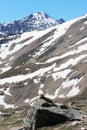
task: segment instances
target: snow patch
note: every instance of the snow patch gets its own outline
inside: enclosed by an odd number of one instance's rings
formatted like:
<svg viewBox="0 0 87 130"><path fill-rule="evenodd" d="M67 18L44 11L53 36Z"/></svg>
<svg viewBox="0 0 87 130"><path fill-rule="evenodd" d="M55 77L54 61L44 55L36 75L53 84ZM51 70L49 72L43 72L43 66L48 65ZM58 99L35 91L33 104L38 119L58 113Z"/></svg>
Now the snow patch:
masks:
<svg viewBox="0 0 87 130"><path fill-rule="evenodd" d="M13 67L9 66L8 67L2 68L0 68L1 72L0 74L1 74L11 69Z"/></svg>
<svg viewBox="0 0 87 130"><path fill-rule="evenodd" d="M76 78L77 79L71 79L73 80L66 79L66 81L62 83L62 88L68 88L74 86L76 86L83 78L82 76L80 79Z"/></svg>
<svg viewBox="0 0 87 130"><path fill-rule="evenodd" d="M77 86L74 86L67 95L67 97L69 97L76 96L80 91L79 86L75 87Z"/></svg>
<svg viewBox="0 0 87 130"><path fill-rule="evenodd" d="M39 88L38 95L42 95L43 93L44 92L40 89Z"/></svg>
<svg viewBox="0 0 87 130"><path fill-rule="evenodd" d="M26 79L31 78L32 79L34 77L38 76L38 77L42 76L47 72L48 72L56 66L56 64L54 64L50 66L45 68L42 68L32 73L24 75L19 75L6 78L0 79L0 84L2 85L6 83L15 83L26 80Z"/></svg>
<svg viewBox="0 0 87 130"><path fill-rule="evenodd" d="M67 76L71 71L70 69L67 69L65 70L51 74L53 78L55 81L60 78L66 78Z"/></svg>
<svg viewBox="0 0 87 130"><path fill-rule="evenodd" d="M66 97L62 94L58 96L60 97L58 98L64 98Z"/></svg>
<svg viewBox="0 0 87 130"><path fill-rule="evenodd" d="M23 102L27 103L31 100L29 99L25 99L25 101Z"/></svg>
<svg viewBox="0 0 87 130"><path fill-rule="evenodd" d="M0 105L4 106L6 109L11 108L15 108L14 105L8 104L4 102L4 96L1 96L0 94Z"/></svg>
<svg viewBox="0 0 87 130"><path fill-rule="evenodd" d="M79 29L82 30L86 27L84 26Z"/></svg>

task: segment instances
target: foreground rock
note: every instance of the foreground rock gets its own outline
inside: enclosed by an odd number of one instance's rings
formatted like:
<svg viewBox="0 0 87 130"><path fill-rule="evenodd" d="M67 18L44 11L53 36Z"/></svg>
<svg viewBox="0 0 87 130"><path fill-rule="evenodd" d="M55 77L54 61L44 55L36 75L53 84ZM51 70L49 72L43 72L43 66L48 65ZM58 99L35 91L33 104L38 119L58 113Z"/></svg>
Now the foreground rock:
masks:
<svg viewBox="0 0 87 130"><path fill-rule="evenodd" d="M36 130L38 128L46 126L50 126L66 122L67 121L79 120L83 120L84 117L86 117L86 113L83 112L74 108L70 108L66 106L62 105L58 106L52 103L53 102L48 99L42 96L43 97L41 97L31 104L31 105L26 118L24 121L25 126L24 124L24 126L25 130Z"/></svg>

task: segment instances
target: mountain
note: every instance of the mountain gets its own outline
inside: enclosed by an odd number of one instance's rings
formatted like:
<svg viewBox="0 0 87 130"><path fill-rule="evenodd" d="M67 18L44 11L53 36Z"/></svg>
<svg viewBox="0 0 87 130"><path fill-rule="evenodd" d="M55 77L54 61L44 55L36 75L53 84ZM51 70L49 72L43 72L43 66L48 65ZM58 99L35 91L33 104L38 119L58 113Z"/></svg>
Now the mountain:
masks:
<svg viewBox="0 0 87 130"><path fill-rule="evenodd" d="M63 23L65 21L62 19L56 20L50 17L50 16L43 12L39 12L32 14L26 17L25 18L18 21L14 21L10 23L0 24L0 38L4 37L5 36L12 35L25 32L37 30L41 30L46 29L53 26Z"/></svg>
<svg viewBox="0 0 87 130"><path fill-rule="evenodd" d="M12 107L10 108L15 108L21 106L23 106L29 103L33 100L37 98L40 94L44 94L46 97L50 98L57 103L66 99L70 99L76 96L84 94L83 95L85 96L81 96L80 100L84 97L85 102L87 84L87 31L87 15L80 17L63 23L49 28L44 30L37 30L29 32L25 32L21 34L14 35L10 35L1 39L0 40L0 95L0 108L6 109Z"/></svg>

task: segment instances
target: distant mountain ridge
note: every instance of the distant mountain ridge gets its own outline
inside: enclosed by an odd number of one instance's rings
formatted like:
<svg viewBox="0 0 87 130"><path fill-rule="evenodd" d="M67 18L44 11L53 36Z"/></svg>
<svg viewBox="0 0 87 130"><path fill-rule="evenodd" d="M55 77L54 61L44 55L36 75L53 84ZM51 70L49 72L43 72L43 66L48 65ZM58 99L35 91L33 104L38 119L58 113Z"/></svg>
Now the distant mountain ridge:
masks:
<svg viewBox="0 0 87 130"><path fill-rule="evenodd" d="M5 36L17 34L30 31L39 30L43 30L56 25L63 23L65 21L62 19L56 20L52 18L47 14L43 12L38 12L33 14L32 14L20 20L11 22L9 23L0 24L0 38L4 37Z"/></svg>

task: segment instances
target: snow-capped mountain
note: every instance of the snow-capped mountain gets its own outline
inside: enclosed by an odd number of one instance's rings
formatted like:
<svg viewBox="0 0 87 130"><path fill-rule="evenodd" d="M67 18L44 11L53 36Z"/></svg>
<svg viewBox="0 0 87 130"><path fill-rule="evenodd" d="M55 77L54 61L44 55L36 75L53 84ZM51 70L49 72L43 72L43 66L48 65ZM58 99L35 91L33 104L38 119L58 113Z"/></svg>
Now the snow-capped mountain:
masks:
<svg viewBox="0 0 87 130"><path fill-rule="evenodd" d="M65 21L62 19L56 20L50 17L50 16L43 12L39 12L32 14L23 19L22 19L18 21L14 21L10 23L0 24L0 37L2 37L15 34L26 32L31 31L37 30L41 30L46 29L53 26L63 23Z"/></svg>
<svg viewBox="0 0 87 130"><path fill-rule="evenodd" d="M57 101L57 99L67 99L82 93L83 91L87 89L87 34L87 17L86 15L79 18L74 19L55 26L49 28L44 30L37 30L29 32L26 32L21 34L8 36L0 40L1 45L0 46L0 104L1 108L2 106L6 108L12 107L12 108L24 105L29 103L33 100L39 96L39 94L44 94L45 96ZM38 19L42 19L41 17Z"/></svg>

